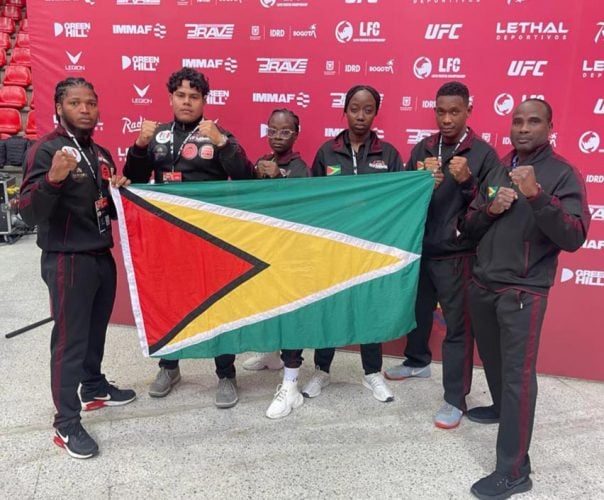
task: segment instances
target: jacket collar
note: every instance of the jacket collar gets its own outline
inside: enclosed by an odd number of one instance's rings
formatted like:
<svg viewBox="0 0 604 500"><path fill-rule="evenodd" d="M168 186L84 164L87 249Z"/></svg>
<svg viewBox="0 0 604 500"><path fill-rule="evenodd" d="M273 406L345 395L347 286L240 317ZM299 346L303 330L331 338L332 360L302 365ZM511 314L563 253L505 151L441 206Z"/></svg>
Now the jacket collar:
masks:
<svg viewBox="0 0 604 500"><path fill-rule="evenodd" d="M457 153L470 149L473 142L476 136L474 132L471 127L467 127L468 132L466 137L462 142L457 150ZM440 135L440 131L427 138L425 144L426 148L431 152L437 152L438 146Z"/></svg>
<svg viewBox="0 0 604 500"><path fill-rule="evenodd" d="M333 150L340 153L350 154L350 142L348 130L347 128L334 138L332 146ZM374 131L371 131L363 146L368 149L369 152L374 153L382 151L382 142Z"/></svg>
<svg viewBox="0 0 604 500"><path fill-rule="evenodd" d="M539 147L529 155L528 159L522 163L529 165L540 161L547 157L552 156L553 150L550 143L546 141L546 143ZM515 149L513 149L502 159L504 166L508 167L512 167L512 162L517 153Z"/></svg>

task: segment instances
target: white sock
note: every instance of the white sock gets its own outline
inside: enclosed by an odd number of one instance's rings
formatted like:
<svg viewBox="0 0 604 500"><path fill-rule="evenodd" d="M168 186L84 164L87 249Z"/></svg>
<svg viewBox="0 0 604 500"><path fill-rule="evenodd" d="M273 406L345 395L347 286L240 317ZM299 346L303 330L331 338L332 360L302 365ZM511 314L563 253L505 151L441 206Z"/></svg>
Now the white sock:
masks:
<svg viewBox="0 0 604 500"><path fill-rule="evenodd" d="M286 382L297 382L298 378L299 370L299 368L290 368L284 367L284 377L283 381Z"/></svg>

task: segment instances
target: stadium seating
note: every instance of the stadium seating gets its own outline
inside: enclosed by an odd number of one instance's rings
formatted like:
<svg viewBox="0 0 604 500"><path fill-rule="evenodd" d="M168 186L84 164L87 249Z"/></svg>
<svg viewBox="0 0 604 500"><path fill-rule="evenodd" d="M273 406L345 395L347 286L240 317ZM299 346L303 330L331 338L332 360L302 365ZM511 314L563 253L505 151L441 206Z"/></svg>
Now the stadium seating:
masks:
<svg viewBox="0 0 604 500"><path fill-rule="evenodd" d="M34 91L32 90L31 94L30 101L29 105L30 109L35 109L34 96Z"/></svg>
<svg viewBox="0 0 604 500"><path fill-rule="evenodd" d="M13 5L21 8L26 7L26 0L6 0L4 3L7 5Z"/></svg>
<svg viewBox="0 0 604 500"><path fill-rule="evenodd" d="M11 134L18 134L21 130L21 115L19 111L15 109L9 108L0 108L0 133Z"/></svg>
<svg viewBox="0 0 604 500"><path fill-rule="evenodd" d="M7 108L5 107L20 109L27 105L27 98L25 89L23 87L15 86L4 86L0 88L0 108Z"/></svg>
<svg viewBox="0 0 604 500"><path fill-rule="evenodd" d="M3 85L16 85L24 87L28 87L31 83L31 72L29 68L25 66L15 65L6 66L5 71Z"/></svg>
<svg viewBox="0 0 604 500"><path fill-rule="evenodd" d="M7 33L11 34L15 32L15 24L14 20L6 17L0 16L0 32Z"/></svg>
<svg viewBox="0 0 604 500"><path fill-rule="evenodd" d="M12 50L10 62L10 65L20 65L24 66L31 67L31 54L29 48L22 48L16 47Z"/></svg>
<svg viewBox="0 0 604 500"><path fill-rule="evenodd" d="M2 16L12 19L14 21L18 21L22 19L21 8L15 5L5 5L0 12Z"/></svg>
<svg viewBox="0 0 604 500"><path fill-rule="evenodd" d="M29 48L30 44L30 42L29 33L18 31L20 32L16 35L15 46L16 47L18 47Z"/></svg>
<svg viewBox="0 0 604 500"><path fill-rule="evenodd" d="M19 33L26 33L29 31L28 28L28 20L27 18L23 18L19 26Z"/></svg>
<svg viewBox="0 0 604 500"><path fill-rule="evenodd" d="M0 32L0 48L5 49L10 49L11 47L11 43L10 34L8 33Z"/></svg>
<svg viewBox="0 0 604 500"><path fill-rule="evenodd" d="M5 66L7 61L5 49L4 48L0 48L0 67L1 67Z"/></svg>
<svg viewBox="0 0 604 500"><path fill-rule="evenodd" d="M35 135L37 130L36 125L35 110L30 110L27 115L25 129L25 133L29 135Z"/></svg>

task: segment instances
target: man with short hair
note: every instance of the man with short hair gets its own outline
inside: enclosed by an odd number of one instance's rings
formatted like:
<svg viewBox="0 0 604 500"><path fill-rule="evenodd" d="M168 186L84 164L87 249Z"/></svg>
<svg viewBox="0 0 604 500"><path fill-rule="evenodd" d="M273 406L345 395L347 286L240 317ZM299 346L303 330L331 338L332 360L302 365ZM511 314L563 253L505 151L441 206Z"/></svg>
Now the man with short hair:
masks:
<svg viewBox="0 0 604 500"><path fill-rule="evenodd" d="M431 170L435 178L435 188L427 215L415 312L417 327L408 334L404 362L386 370L385 375L389 380L401 380L411 377L430 377L431 353L429 343L434 311L438 302L442 309L447 328L442 348L444 403L434 417L435 426L450 429L458 426L466 409L465 396L470 392L473 363L473 336L470 322L466 292L475 252L475 243L461 236L457 230L458 222L463 217L479 186L490 172L500 167L496 152L466 125L472 111L468 88L459 82L449 82L440 87L436 96L435 114L439 132L423 140L413 148L407 170Z"/></svg>
<svg viewBox="0 0 604 500"><path fill-rule="evenodd" d="M502 499L531 489L529 447L532 433L537 392L536 363L540 333L546 309L548 292L555 279L558 256L561 250L576 251L585 241L590 221L584 182L580 173L563 158L555 154L549 142L549 135L552 129L552 110L548 103L539 99L528 99L517 107L512 115L511 140L514 150L503 159L505 168L490 175L471 206L463 226L463 233L479 243L472 284L469 288L470 308L477 343L493 402L492 406L474 408L468 411L468 418L479 423L499 423L496 471L472 485L471 492L482 499Z"/></svg>
<svg viewBox="0 0 604 500"><path fill-rule="evenodd" d="M80 411L127 404L137 397L133 390L121 390L108 382L101 370L107 328L113 306L116 289L116 266L110 250L113 246L111 219L117 216L109 191L109 184L119 187L129 184L128 178L115 175L115 166L108 150L95 143L92 137L99 116L97 95L92 84L82 78L67 78L57 84L55 91L55 110L59 124L54 131L40 139L30 150L26 159L20 202L20 214L30 226L38 225L37 244L42 250L41 266L43 278L49 290L54 323L51 339L51 384L53 400L57 411L54 420L56 435L53 441L74 458L88 459L98 453L98 445L80 424Z"/></svg>
<svg viewBox="0 0 604 500"><path fill-rule="evenodd" d="M173 122L163 124L148 120L143 121L140 133L133 146L128 151L124 174L134 182L148 182L151 176L156 183L196 181L254 179L254 170L243 149L232 135L213 121L204 118L204 110L210 89L209 84L204 75L191 68L183 68L170 76L167 84L170 102L174 115ZM219 380L215 402L218 408L229 408L235 405L238 399L235 375L235 354L223 354L215 358L216 370ZM149 394L153 397L165 397L181 379L178 360L160 359L160 370L150 387Z"/></svg>

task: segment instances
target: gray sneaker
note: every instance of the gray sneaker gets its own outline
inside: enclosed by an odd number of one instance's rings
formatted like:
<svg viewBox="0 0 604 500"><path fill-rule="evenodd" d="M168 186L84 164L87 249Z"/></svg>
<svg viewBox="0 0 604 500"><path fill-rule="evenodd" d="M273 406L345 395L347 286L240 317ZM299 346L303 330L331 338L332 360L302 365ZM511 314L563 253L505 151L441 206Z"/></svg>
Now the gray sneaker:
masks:
<svg viewBox="0 0 604 500"><path fill-rule="evenodd" d="M407 366L401 363L390 368L385 370L384 374L386 379L391 380L402 380L413 377L420 378L429 378L431 375L431 370L430 365L423 367L415 367Z"/></svg>
<svg viewBox="0 0 604 500"><path fill-rule="evenodd" d="M448 403L446 401L438 411L434 417L434 422L435 426L445 429L451 429L455 428L459 425L463 415L463 411Z"/></svg>
<svg viewBox="0 0 604 500"><path fill-rule="evenodd" d="M225 409L235 406L238 401L236 378L223 378L218 380L218 385L215 400L215 405L219 408Z"/></svg>
<svg viewBox="0 0 604 500"><path fill-rule="evenodd" d="M149 396L159 398L164 397L171 391L172 387L178 383L181 379L180 371L179 367L172 369L161 367L154 381L149 388Z"/></svg>

